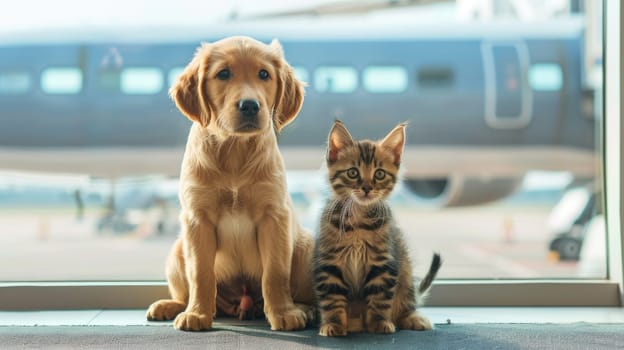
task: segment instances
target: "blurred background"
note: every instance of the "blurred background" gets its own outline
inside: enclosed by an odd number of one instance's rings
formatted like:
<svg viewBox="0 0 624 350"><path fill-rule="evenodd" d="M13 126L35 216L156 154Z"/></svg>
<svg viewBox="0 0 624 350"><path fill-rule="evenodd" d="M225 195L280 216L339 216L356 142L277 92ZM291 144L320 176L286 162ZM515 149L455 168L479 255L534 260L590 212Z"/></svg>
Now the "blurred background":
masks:
<svg viewBox="0 0 624 350"><path fill-rule="evenodd" d="M409 121L402 179L390 202L409 243L417 274L422 275L433 251L441 252L445 262L439 276L456 279L534 279L605 278L607 269L604 221L602 214L602 2L597 0L329 0L205 1L110 1L98 4L69 0L47 1L25 0L4 5L0 17L0 281L74 281L163 280L165 259L178 233L178 172L190 122L179 113L166 92L193 54L200 42L217 40L230 35L249 35L266 42L278 37L299 78L307 83L306 98L300 116L280 134L279 143L287 165L289 190L303 225L315 232L329 190L322 165L327 135L334 118L342 119L356 138L380 139L399 122Z"/></svg>

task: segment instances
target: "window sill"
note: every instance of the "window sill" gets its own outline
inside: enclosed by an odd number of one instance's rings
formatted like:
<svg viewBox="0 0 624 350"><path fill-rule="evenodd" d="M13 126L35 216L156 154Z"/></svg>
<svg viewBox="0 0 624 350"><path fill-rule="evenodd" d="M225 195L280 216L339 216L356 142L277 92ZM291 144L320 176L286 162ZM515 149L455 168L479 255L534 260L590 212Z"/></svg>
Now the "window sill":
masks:
<svg viewBox="0 0 624 350"><path fill-rule="evenodd" d="M467 280L461 281L443 280L435 283L426 304L431 307L470 306L517 306L530 307L534 306L573 307L621 307L618 283L604 280L511 280L489 281ZM155 300L169 297L165 282L29 282L27 283L0 283L0 310L58 310L97 309L144 309Z"/></svg>

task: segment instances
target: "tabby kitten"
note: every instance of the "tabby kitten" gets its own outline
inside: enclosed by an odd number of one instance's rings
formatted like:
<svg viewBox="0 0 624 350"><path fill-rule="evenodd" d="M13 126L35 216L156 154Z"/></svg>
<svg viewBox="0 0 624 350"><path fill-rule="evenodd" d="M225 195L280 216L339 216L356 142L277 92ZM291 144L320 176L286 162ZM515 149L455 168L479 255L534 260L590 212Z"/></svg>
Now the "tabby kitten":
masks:
<svg viewBox="0 0 624 350"><path fill-rule="evenodd" d="M313 265L315 288L321 315L320 336L345 336L348 332L366 330L372 333L393 333L397 327L401 329L424 330L433 329L430 321L415 310L425 296L441 264L440 256L436 253L427 274L416 290L412 277L412 270L407 248L399 229L393 220L390 208L385 201L396 184L405 136L405 124L398 125L382 141L374 142L368 140L354 141L342 122L336 121L329 135L327 157L327 163L332 194L323 212L320 227L320 233L315 245Z"/></svg>

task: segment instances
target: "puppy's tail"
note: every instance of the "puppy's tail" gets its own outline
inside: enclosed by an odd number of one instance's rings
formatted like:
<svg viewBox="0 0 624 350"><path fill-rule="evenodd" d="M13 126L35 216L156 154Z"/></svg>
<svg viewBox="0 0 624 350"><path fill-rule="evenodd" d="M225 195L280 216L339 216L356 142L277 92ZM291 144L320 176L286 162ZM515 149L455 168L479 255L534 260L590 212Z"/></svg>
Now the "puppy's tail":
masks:
<svg viewBox="0 0 624 350"><path fill-rule="evenodd" d="M440 255L438 253L434 253L432 261L429 270L425 277L422 280L419 285L418 292L421 294L425 294L429 289L432 283L436 276L438 271L441 266L442 262Z"/></svg>

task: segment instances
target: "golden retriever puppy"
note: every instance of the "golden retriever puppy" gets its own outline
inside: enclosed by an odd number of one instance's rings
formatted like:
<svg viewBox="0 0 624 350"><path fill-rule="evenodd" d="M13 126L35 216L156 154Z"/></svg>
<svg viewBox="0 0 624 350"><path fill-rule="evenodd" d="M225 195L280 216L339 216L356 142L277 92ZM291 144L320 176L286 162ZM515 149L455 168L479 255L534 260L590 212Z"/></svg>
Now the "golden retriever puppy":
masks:
<svg viewBox="0 0 624 350"><path fill-rule="evenodd" d="M189 134L180 174L181 231L168 260L166 272L172 299L155 301L147 310L148 320L169 320L175 318L174 325L176 329L196 331L210 329L217 310L230 315L253 313L253 304L260 305L273 330L294 330L304 328L310 316L310 307L314 302L309 266L313 243L311 235L302 229L296 219L287 189L285 168L278 148L276 134L296 117L303 103L304 85L295 78L293 70L285 60L280 43L276 39L268 46L249 37L231 37L217 42L201 45L193 59L171 88L170 94L181 111L194 122Z"/></svg>

